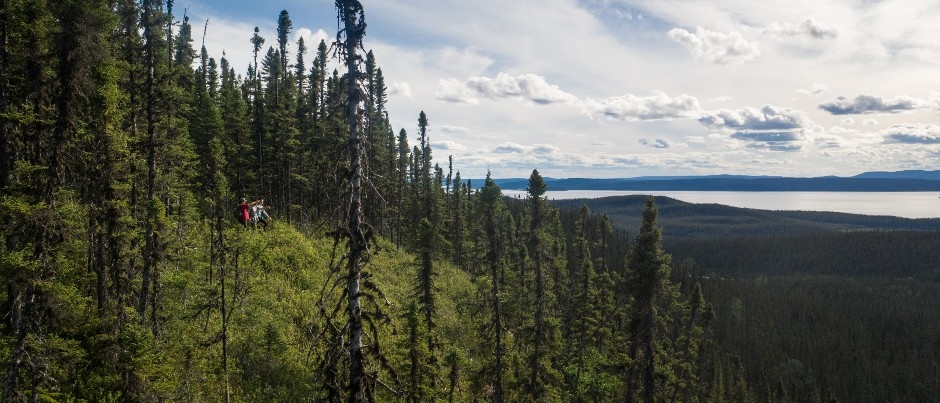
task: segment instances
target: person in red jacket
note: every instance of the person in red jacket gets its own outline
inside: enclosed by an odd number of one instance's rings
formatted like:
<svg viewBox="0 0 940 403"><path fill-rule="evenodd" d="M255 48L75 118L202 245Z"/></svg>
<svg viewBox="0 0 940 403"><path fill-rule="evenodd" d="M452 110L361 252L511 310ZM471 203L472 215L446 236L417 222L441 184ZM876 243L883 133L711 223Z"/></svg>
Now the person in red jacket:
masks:
<svg viewBox="0 0 940 403"><path fill-rule="evenodd" d="M252 205L257 204L254 202L248 203L245 198L241 198L240 203L238 206L238 219L246 229L250 220L250 216L249 212Z"/></svg>

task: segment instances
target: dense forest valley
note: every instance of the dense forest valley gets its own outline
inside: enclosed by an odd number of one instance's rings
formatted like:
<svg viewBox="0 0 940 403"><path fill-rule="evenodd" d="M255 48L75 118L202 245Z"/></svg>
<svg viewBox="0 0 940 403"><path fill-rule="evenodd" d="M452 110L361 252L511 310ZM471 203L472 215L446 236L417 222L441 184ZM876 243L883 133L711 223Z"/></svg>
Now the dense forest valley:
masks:
<svg viewBox="0 0 940 403"><path fill-rule="evenodd" d="M918 219L804 211L768 211L709 204L693 204L656 196L666 251L673 256L672 281L686 288L697 281L717 313L713 328L716 342L748 371L745 378L757 392L757 401L772 401L774 388L788 388L789 399L813 402L816 388L832 391L829 397L842 401L937 401L940 388L940 373L936 360L940 353L940 251L940 219ZM574 211L584 204L596 211L605 211L616 228L637 228L645 196L623 196L586 200L561 200L554 203L564 211Z"/></svg>
<svg viewBox="0 0 940 403"><path fill-rule="evenodd" d="M277 38L244 33L255 59L242 75L224 58L195 47L193 24L167 0L4 0L0 14L0 335L1 401L137 402L454 401L719 402L940 401L940 272L937 245L940 222L818 213L768 212L684 203L666 198L629 197L549 203L544 179L533 169L524 199L505 198L493 179L466 181L452 163L441 167L429 144L432 117L416 110L416 136L390 126L380 56L364 49L365 11L360 0L336 0L338 31L335 43L289 43L293 23L287 10L277 16ZM274 220L263 230L236 218L240 199L265 199Z"/></svg>

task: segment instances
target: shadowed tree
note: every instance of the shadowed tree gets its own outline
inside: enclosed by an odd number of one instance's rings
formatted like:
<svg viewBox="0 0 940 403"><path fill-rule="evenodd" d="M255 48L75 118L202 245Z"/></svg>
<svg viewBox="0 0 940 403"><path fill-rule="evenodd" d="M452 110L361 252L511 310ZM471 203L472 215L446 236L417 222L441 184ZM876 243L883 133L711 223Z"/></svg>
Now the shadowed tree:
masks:
<svg viewBox="0 0 940 403"><path fill-rule="evenodd" d="M668 310L672 306L674 289L669 282L671 256L665 252L662 243L662 231L657 222L658 212L652 197L649 197L644 208L642 224L627 256L627 273L626 284L633 298L629 320L629 332L632 340L629 349L629 357L632 362L628 370L626 382L627 388L625 400L631 402L638 400L649 403L653 402L657 391L655 375L661 352L657 351L657 346L667 320Z"/></svg>

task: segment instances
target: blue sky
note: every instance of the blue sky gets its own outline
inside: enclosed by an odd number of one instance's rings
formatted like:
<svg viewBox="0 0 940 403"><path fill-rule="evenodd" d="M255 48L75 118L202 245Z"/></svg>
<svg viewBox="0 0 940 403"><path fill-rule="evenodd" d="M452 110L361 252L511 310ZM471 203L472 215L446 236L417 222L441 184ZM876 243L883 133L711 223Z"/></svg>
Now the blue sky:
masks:
<svg viewBox="0 0 940 403"><path fill-rule="evenodd" d="M940 2L919 0L731 0L719 1L675 0L363 0L368 27L364 47L372 49L389 85L389 114L396 131L402 128L414 135L419 111L427 112L435 159L444 167L450 154L464 177L483 177L488 169L497 177L527 177L533 168L550 177L614 177L727 174L809 176L832 175L846 176L873 170L940 169ZM281 10L288 10L293 24L292 44L302 35L310 48L335 36L337 26L333 0L196 0L176 1L174 13L179 17L185 9L195 28L209 21L205 41L211 56L220 59L223 51L238 73L244 73L249 65L253 27L258 26L268 46L276 45L276 20ZM194 29L198 46L202 29Z"/></svg>

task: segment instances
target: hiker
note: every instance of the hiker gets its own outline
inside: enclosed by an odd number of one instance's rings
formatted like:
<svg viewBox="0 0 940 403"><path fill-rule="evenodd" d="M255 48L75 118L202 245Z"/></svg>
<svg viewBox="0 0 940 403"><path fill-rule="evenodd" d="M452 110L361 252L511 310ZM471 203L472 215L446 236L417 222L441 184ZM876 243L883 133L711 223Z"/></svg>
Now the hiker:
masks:
<svg viewBox="0 0 940 403"><path fill-rule="evenodd" d="M246 228L248 227L248 223L252 220L251 211L253 206L257 205L260 201L253 201L249 203L245 198L241 198L238 206L237 217L240 223Z"/></svg>
<svg viewBox="0 0 940 403"><path fill-rule="evenodd" d="M261 225L265 229L267 228L269 216L264 205L264 199L259 199L251 208L251 220L255 227Z"/></svg>

